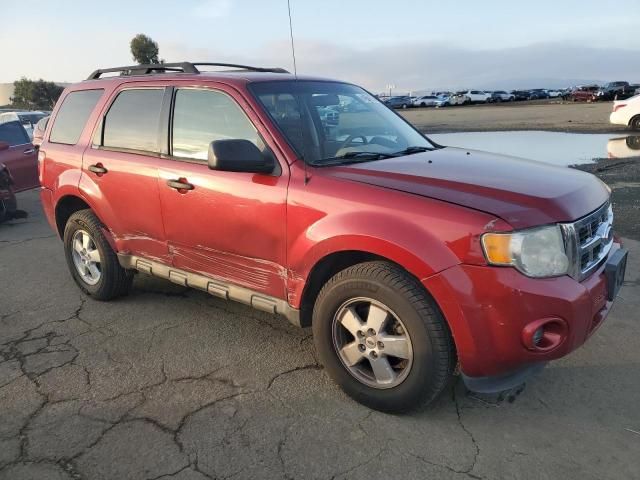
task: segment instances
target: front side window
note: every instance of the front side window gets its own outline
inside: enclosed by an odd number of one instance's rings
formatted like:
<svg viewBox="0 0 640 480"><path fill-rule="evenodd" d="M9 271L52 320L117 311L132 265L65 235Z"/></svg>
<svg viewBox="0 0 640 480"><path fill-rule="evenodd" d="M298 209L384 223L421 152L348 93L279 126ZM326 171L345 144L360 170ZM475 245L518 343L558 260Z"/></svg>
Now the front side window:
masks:
<svg viewBox="0 0 640 480"><path fill-rule="evenodd" d="M324 81L287 81L258 82L250 84L249 88L285 136L290 144L306 163L320 166L338 162L342 159L375 159L379 157L400 155L408 149L431 149L435 147L425 137L369 93L355 85Z"/></svg>
<svg viewBox="0 0 640 480"><path fill-rule="evenodd" d="M77 143L89 117L103 93L102 89L90 90L75 91L68 94L65 98L55 118L49 140L49 142L73 145Z"/></svg>
<svg viewBox="0 0 640 480"><path fill-rule="evenodd" d="M0 142L5 142L12 146L26 144L31 142L26 131L18 121L13 121L0 124Z"/></svg>
<svg viewBox="0 0 640 480"><path fill-rule="evenodd" d="M244 139L250 141L262 149L263 145L256 130L239 105L225 93L211 90L191 89L178 89L175 95L173 118L172 151L173 156L178 157L206 161L210 143L215 140L230 139Z"/></svg>
<svg viewBox="0 0 640 480"><path fill-rule="evenodd" d="M159 149L159 133L160 117L164 93L164 89L131 89L120 92L104 118L103 127L103 136L102 147L157 153Z"/></svg>

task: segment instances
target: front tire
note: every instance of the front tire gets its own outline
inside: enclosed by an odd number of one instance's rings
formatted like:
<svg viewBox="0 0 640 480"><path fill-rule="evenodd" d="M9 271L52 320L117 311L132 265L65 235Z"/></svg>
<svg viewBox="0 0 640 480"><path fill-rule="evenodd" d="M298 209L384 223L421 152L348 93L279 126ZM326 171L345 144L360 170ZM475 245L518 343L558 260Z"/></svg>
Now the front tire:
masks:
<svg viewBox="0 0 640 480"><path fill-rule="evenodd" d="M640 131L640 115L636 116L637 117L632 118L629 124L629 125L631 129L636 131Z"/></svg>
<svg viewBox="0 0 640 480"><path fill-rule="evenodd" d="M417 281L401 268L386 262L367 262L350 267L338 273L325 284L318 296L313 310L313 331L315 344L320 360L333 380L353 399L373 409L389 412L404 412L430 403L446 388L455 366L455 351L449 328L434 301Z"/></svg>
<svg viewBox="0 0 640 480"><path fill-rule="evenodd" d="M66 260L73 279L83 292L97 300L110 300L127 294L132 286L133 273L122 268L119 263L116 254L107 240L102 231L104 227L92 211L87 209L78 211L71 215L65 227L63 240Z"/></svg>

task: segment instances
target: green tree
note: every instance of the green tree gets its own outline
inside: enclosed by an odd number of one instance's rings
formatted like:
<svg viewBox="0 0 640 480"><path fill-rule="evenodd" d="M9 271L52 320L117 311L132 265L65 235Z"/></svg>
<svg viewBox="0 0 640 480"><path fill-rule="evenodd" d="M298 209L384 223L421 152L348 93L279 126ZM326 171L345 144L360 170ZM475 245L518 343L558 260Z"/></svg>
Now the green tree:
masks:
<svg viewBox="0 0 640 480"><path fill-rule="evenodd" d="M14 92L11 100L13 107L25 109L34 109L51 110L54 106L57 100L61 94L64 88L52 82L45 81L41 79L34 81L24 77L19 80L14 82Z"/></svg>
<svg viewBox="0 0 640 480"><path fill-rule="evenodd" d="M159 48L157 42L143 34L138 34L130 41L130 47L133 58L139 64L150 64L159 63Z"/></svg>

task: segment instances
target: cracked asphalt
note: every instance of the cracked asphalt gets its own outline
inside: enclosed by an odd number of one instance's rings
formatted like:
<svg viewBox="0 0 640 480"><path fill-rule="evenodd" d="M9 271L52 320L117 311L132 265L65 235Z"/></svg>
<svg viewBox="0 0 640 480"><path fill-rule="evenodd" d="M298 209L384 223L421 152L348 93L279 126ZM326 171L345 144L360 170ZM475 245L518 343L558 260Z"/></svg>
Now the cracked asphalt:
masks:
<svg viewBox="0 0 640 480"><path fill-rule="evenodd" d="M82 295L68 274L61 243L45 221L35 190L18 195L19 204L30 213L29 218L0 225L0 479L9 479L259 479L365 479L381 478L494 479L640 479L640 241L625 241L631 252L626 284L608 320L583 348L546 368L515 401L470 395L457 380L432 408L408 415L396 416L372 411L348 399L329 379L317 362L309 330L298 330L279 318L142 275L136 276L131 296L109 303L96 302Z"/></svg>

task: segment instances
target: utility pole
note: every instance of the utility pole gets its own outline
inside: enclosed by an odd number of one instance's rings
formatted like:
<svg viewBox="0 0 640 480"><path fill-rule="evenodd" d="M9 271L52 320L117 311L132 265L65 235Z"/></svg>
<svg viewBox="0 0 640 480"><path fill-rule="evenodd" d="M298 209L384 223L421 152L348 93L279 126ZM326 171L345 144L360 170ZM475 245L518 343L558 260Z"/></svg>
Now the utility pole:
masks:
<svg viewBox="0 0 640 480"><path fill-rule="evenodd" d="M394 84L387 84L387 88L389 92L389 99L392 95L392 89L396 88Z"/></svg>

